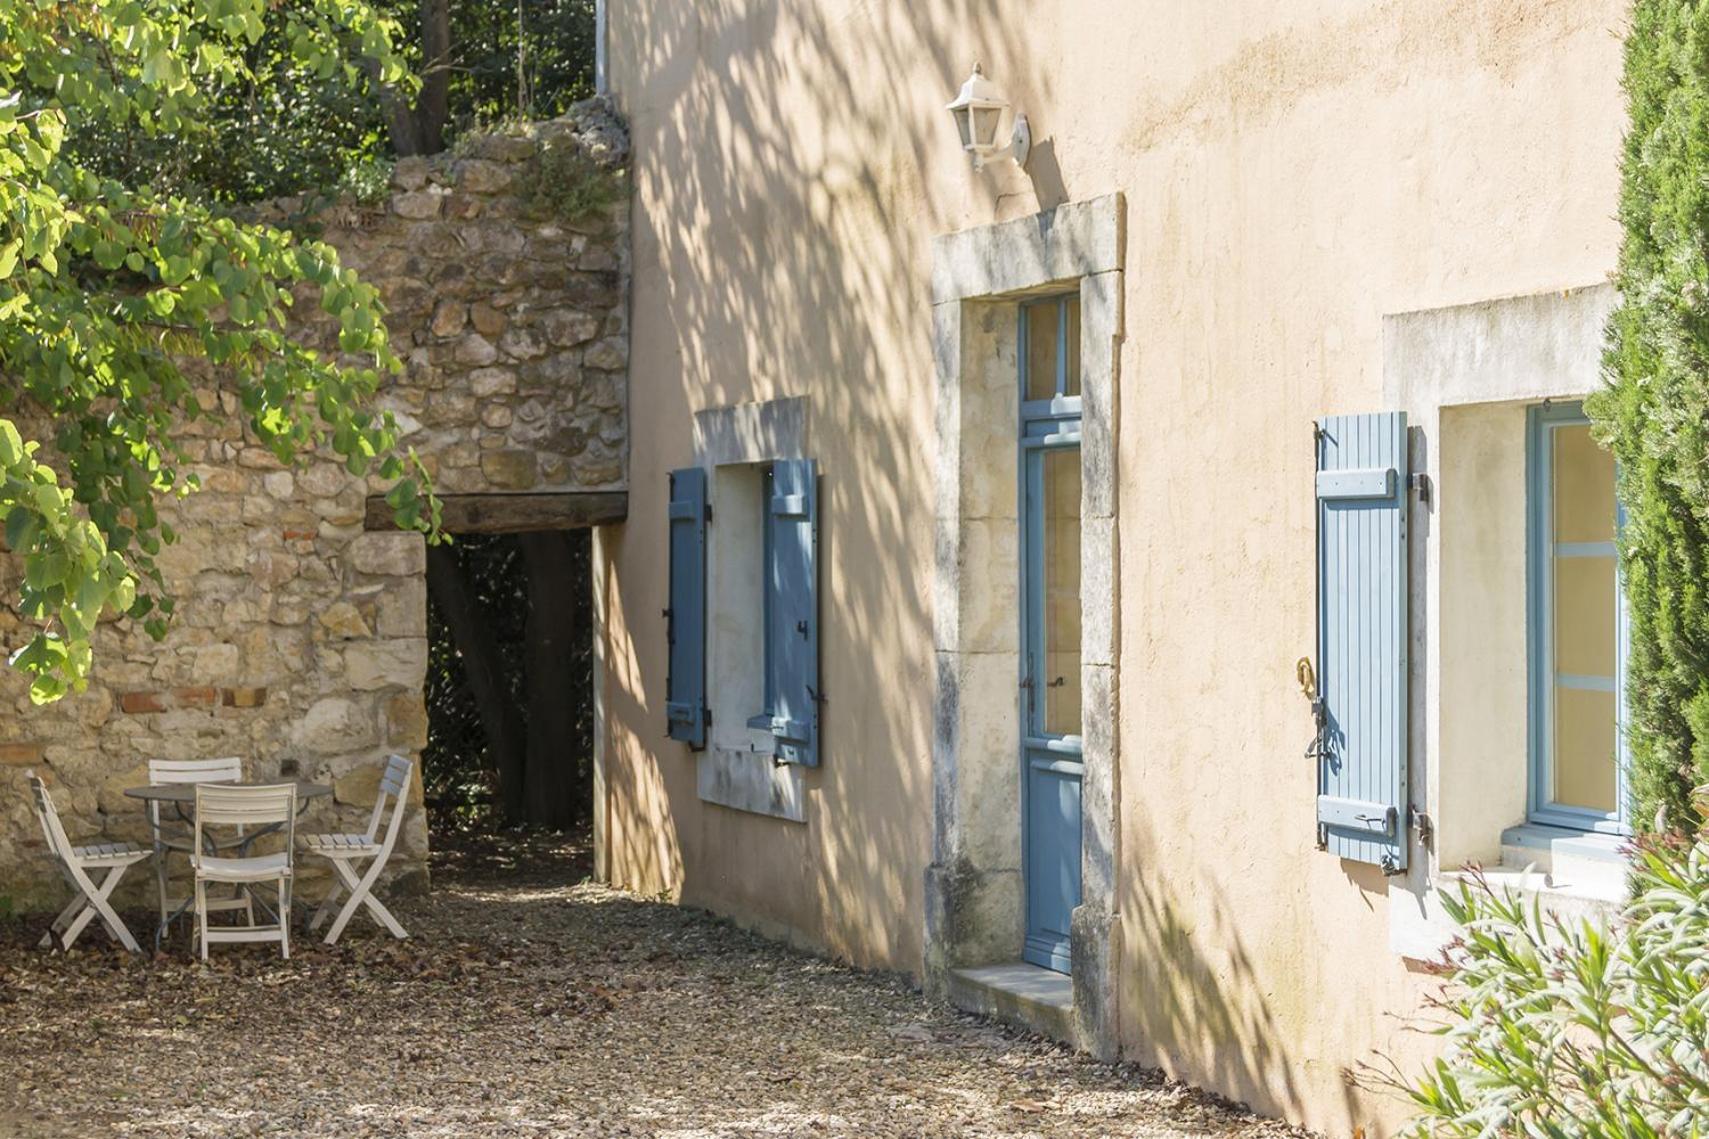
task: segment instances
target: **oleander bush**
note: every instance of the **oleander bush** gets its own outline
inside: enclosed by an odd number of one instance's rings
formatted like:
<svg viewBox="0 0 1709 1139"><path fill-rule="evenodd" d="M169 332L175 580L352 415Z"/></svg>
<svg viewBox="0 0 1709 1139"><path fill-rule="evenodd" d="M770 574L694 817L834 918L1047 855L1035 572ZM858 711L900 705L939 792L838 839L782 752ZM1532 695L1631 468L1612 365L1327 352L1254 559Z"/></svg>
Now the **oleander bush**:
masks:
<svg viewBox="0 0 1709 1139"><path fill-rule="evenodd" d="M1547 917L1534 898L1523 900L1475 878L1443 902L1464 932L1449 954L1453 973L1439 1004L1444 1051L1421 1078L1395 1080L1419 1112L1407 1133L1416 1136L1624 1137L1635 1138L1709 1135L1709 839L1649 842L1636 854L1634 895L1610 930L1590 920L1566 921Z"/></svg>

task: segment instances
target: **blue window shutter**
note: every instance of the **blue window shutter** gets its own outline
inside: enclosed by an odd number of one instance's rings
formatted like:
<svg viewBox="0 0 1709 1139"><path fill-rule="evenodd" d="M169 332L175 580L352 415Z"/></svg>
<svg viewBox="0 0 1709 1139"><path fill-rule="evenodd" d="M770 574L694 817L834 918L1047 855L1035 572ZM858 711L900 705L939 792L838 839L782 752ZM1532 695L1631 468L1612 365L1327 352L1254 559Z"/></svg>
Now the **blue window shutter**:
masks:
<svg viewBox="0 0 1709 1139"><path fill-rule="evenodd" d="M766 657L772 705L770 711L778 761L817 766L820 702L816 536L817 512L817 472L814 460L789 460L775 462L767 521L770 553L767 575L767 602L770 608Z"/></svg>
<svg viewBox="0 0 1709 1139"><path fill-rule="evenodd" d="M670 473L669 530L669 607L665 612L669 649L666 706L668 735L697 749L704 747L708 717L705 697L707 477L703 468L684 468Z"/></svg>
<svg viewBox="0 0 1709 1139"><path fill-rule="evenodd" d="M1329 417L1318 423L1316 489L1318 600L1319 790L1317 816L1320 838L1330 852L1346 859L1379 865L1390 874L1406 869L1408 850L1408 563L1407 540L1408 446L1405 413Z"/></svg>

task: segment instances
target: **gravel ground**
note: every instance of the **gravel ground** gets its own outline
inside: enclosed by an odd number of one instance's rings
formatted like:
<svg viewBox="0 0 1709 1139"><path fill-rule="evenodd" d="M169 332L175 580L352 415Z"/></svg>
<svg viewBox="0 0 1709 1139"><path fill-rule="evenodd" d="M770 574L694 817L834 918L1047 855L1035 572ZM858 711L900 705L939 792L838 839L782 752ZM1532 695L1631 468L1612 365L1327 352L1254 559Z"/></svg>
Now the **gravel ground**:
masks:
<svg viewBox="0 0 1709 1139"><path fill-rule="evenodd" d="M539 842L450 850L436 870L434 893L393 907L415 937L396 943L360 916L338 949L302 944L287 963L261 946L219 946L209 967L191 961L182 945L151 960L128 958L94 934L67 957L32 950L41 921L0 925L0 1136L27 1139L186 1136L642 1136L675 1139L734 1136L1213 1136L1269 1139L1300 1134L1140 1068L1099 1065L1042 1040L929 1004L901 978L852 970L766 942L704 915L585 883L585 849Z"/></svg>

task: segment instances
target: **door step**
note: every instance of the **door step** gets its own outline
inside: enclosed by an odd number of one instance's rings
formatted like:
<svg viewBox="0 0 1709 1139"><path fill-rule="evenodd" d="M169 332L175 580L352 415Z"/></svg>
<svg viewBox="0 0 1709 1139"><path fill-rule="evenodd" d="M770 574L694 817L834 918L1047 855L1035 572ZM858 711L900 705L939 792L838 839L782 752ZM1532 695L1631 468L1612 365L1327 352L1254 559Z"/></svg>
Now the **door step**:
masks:
<svg viewBox="0 0 1709 1139"><path fill-rule="evenodd" d="M951 970L948 997L955 1007L1072 1045L1074 1024L1072 982L1068 975L1025 963L1013 963Z"/></svg>

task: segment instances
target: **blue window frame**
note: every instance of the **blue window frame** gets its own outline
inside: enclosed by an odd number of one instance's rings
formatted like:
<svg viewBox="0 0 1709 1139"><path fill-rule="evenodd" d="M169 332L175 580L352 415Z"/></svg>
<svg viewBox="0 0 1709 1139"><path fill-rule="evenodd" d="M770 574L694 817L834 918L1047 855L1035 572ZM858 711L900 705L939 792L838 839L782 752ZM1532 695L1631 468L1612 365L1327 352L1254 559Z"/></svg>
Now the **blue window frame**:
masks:
<svg viewBox="0 0 1709 1139"><path fill-rule="evenodd" d="M1617 536L1624 517L1615 492L1616 469L1612 456L1595 443L1580 403L1547 403L1530 409L1527 446L1530 819L1546 825L1617 834L1629 832L1628 757L1624 730L1627 621L1617 554Z"/></svg>

